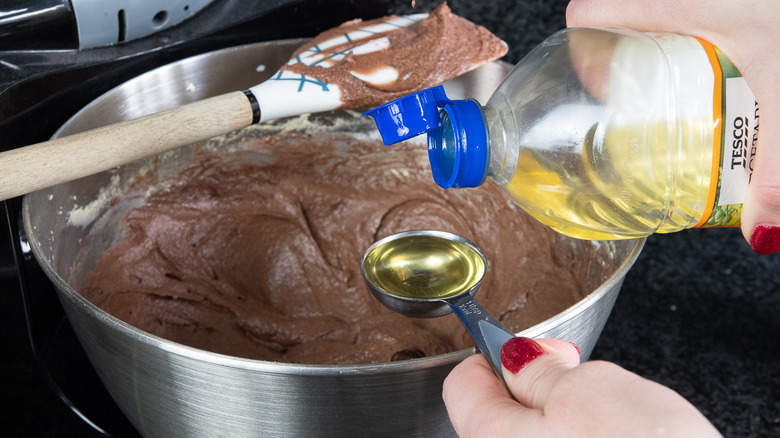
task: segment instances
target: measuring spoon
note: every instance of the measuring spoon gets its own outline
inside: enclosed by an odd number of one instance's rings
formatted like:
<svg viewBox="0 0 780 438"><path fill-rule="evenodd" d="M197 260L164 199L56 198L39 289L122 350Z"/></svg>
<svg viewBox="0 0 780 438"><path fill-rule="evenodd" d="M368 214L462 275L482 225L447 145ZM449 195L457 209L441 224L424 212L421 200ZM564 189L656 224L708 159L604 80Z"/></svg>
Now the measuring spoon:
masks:
<svg viewBox="0 0 780 438"><path fill-rule="evenodd" d="M474 340L500 380L504 383L501 367L500 353L502 345L515 335L478 303L473 299L487 270L487 260L482 251L472 242L460 236L447 232L428 230L415 230L394 234L377 241L368 248L361 259L361 272L374 296L384 305L394 311L408 316L425 318L442 316L452 312L458 317Z"/></svg>

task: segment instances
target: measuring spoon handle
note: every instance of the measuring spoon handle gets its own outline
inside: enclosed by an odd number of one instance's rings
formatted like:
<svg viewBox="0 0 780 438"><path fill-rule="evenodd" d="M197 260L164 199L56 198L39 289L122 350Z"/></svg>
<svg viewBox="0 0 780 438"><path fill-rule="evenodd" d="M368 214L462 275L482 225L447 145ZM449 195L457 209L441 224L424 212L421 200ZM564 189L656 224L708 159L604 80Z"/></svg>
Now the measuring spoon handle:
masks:
<svg viewBox="0 0 780 438"><path fill-rule="evenodd" d="M471 335L482 353L487 359L499 379L505 384L501 369L501 348L514 334L469 295L465 294L444 300L452 309Z"/></svg>

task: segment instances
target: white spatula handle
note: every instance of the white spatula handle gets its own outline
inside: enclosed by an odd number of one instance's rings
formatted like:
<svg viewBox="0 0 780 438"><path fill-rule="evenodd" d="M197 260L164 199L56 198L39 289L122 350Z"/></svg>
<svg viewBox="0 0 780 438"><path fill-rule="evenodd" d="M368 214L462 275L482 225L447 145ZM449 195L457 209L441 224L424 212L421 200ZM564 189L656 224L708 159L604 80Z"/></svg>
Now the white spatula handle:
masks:
<svg viewBox="0 0 780 438"><path fill-rule="evenodd" d="M237 91L139 118L114 124L77 134L0 153L0 201L61 183L103 171L181 146L197 142L249 126L257 116L245 92Z"/></svg>

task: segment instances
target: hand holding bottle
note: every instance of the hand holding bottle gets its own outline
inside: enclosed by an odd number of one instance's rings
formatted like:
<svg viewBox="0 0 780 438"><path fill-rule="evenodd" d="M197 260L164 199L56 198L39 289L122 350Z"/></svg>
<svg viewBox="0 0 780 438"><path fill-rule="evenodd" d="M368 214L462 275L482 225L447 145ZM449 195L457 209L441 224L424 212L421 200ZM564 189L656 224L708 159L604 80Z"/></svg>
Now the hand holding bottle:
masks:
<svg viewBox="0 0 780 438"><path fill-rule="evenodd" d="M759 139L765 136L766 118L747 79L726 53L705 39L717 36L681 26L650 31L657 22L628 29L649 7L633 5L628 19L593 23L556 32L534 48L510 72L483 106L474 100L451 100L441 87L421 91L368 112L374 118L387 145L427 132L429 158L434 181L443 188L477 187L491 178L511 199L539 221L570 237L598 240L626 239L678 231L694 227L739 226L741 213L754 168L756 172L744 228L753 248L760 253L771 253L780 248L780 220L772 211L780 198L772 180L772 145L759 157ZM572 12L578 7L598 17L598 3L572 3ZM620 6L604 0L603 4L613 10ZM667 9L661 8L658 13L666 17ZM771 104L767 118L773 118Z"/></svg>
<svg viewBox="0 0 780 438"><path fill-rule="evenodd" d="M741 221L742 232L754 250L762 254L775 253L780 247L780 82L776 79L780 68L780 60L775 56L776 42L780 40L780 3L772 0L746 2L691 0L686 1L658 0L650 2L627 2L619 0L572 0L567 9L567 23L570 27L619 26L643 31L670 32L696 36L708 41L721 49L739 69L754 93L760 105L760 133L753 175L745 197Z"/></svg>

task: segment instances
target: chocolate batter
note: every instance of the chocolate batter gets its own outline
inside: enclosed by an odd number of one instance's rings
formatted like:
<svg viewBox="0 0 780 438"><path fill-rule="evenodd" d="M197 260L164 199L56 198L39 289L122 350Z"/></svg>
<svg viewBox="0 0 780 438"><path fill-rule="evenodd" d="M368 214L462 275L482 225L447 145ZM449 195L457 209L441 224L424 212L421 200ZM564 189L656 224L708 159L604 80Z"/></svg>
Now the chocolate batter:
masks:
<svg viewBox="0 0 780 438"><path fill-rule="evenodd" d="M413 25L359 40L361 44L384 38L389 39L389 48L362 54L350 53L347 57L329 68L301 63L288 64L281 69L315 78L338 86L341 91L342 108L370 108L426 88L435 86L486 63L499 58L507 52L507 45L488 30L452 13L447 5L444 3L430 13L428 17ZM369 21L353 20L322 33L294 53L292 59L333 38L350 33L356 29L385 21L386 17ZM399 76L390 82L368 82L358 78L369 76L382 69L394 69ZM349 43L316 51L325 58L343 52L353 44Z"/></svg>
<svg viewBox="0 0 780 438"><path fill-rule="evenodd" d="M351 137L339 132L291 132L266 134L263 125L223 138L214 152L216 141L206 145L174 181L156 181L146 175L138 184L152 184L144 204L129 211L124 219L128 232L123 241L103 254L94 270L86 275L81 291L86 298L116 317L147 332L194 347L235 356L292 363L347 364L382 362L439 354L474 345L454 315L433 319L410 319L387 310L371 296L360 274L359 261L364 250L374 241L395 232L421 228L451 231L472 240L484 250L489 261L487 276L479 293L479 301L511 328L518 331L543 320L572 305L603 279L589 276L590 260L575 257L571 246L555 245L555 234L525 214L492 183L475 189L442 190L432 182L424 145L406 143L389 148L363 134ZM370 129L373 123L347 114L342 116ZM322 125L339 125L331 119Z"/></svg>

